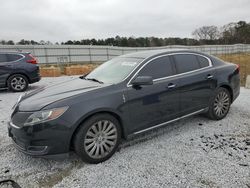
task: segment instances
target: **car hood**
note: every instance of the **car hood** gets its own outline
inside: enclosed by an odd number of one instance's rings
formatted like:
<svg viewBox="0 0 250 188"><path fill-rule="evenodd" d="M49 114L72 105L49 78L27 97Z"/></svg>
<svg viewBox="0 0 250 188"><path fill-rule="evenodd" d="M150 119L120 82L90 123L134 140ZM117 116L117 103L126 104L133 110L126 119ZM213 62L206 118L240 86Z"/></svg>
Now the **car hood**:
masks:
<svg viewBox="0 0 250 188"><path fill-rule="evenodd" d="M103 87L104 87L111 84L102 84L95 82L78 78L72 80L57 84L52 86L46 87L41 88L29 93L24 95L20 101L18 105L18 110L21 111L36 111L40 110L44 107L54 102L86 92Z"/></svg>

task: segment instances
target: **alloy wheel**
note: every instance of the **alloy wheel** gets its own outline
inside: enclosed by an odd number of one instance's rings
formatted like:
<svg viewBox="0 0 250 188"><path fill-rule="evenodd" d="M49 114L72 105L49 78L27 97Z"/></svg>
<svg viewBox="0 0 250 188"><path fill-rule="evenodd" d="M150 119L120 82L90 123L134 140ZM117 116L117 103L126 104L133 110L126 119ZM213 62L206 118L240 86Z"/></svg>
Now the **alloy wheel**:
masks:
<svg viewBox="0 0 250 188"><path fill-rule="evenodd" d="M118 134L116 126L110 121L106 120L102 120L93 124L88 130L85 137L84 142L84 148L86 152L91 158L98 159L102 158L108 155L114 148L117 142Z"/></svg>
<svg viewBox="0 0 250 188"><path fill-rule="evenodd" d="M16 90L17 91L23 90L26 86L27 83L26 82L24 78L20 77L15 77L11 80L11 84L10 82L12 88Z"/></svg>
<svg viewBox="0 0 250 188"><path fill-rule="evenodd" d="M230 106L230 97L227 92L223 91L222 91L218 93L215 99L214 104L214 111L217 116L220 117L224 116L228 111Z"/></svg>

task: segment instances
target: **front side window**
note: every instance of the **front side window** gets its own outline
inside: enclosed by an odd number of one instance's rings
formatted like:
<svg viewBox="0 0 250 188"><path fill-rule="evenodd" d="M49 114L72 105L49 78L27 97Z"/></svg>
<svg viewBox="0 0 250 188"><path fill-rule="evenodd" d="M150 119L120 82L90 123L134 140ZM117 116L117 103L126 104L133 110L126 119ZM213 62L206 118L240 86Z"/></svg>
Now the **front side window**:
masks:
<svg viewBox="0 0 250 188"><path fill-rule="evenodd" d="M110 60L104 63L90 73L86 76L86 79L96 79L102 82L107 83L118 83L125 79L135 68L143 59L137 58L125 58L119 57Z"/></svg>
<svg viewBox="0 0 250 188"><path fill-rule="evenodd" d="M179 55L174 55L174 57L176 65L177 71L179 74L182 73L183 73L195 70L200 68L200 64L199 64L198 60L195 55L189 54L177 54Z"/></svg>
<svg viewBox="0 0 250 188"><path fill-rule="evenodd" d="M168 57L170 56L163 56L165 57L160 57L150 62L139 72L138 76L150 76L154 79L162 78L166 77L171 76L173 75L173 71L170 58Z"/></svg>

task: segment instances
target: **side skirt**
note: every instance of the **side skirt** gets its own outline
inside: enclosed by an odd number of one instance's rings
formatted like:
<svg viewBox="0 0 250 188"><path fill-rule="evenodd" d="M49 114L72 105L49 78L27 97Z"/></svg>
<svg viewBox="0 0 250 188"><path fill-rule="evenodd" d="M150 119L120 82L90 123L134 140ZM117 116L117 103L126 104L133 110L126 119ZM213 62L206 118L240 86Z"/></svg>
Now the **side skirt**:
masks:
<svg viewBox="0 0 250 188"><path fill-rule="evenodd" d="M128 137L140 134L154 129L161 127L170 123L175 122L179 120L183 119L187 117L189 117L193 115L196 115L201 113L206 112L208 111L208 107L206 108L204 108L202 109L191 113L177 118L163 123L147 128L133 133L129 136Z"/></svg>

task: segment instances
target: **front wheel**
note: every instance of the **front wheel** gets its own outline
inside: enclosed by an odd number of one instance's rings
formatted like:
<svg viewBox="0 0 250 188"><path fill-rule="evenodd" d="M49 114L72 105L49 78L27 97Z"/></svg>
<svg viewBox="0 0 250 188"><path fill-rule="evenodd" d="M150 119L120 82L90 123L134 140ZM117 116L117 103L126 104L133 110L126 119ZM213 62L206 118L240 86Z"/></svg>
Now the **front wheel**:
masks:
<svg viewBox="0 0 250 188"><path fill-rule="evenodd" d="M102 162L110 158L115 152L119 144L121 137L121 132L120 125L118 120L112 116L108 114L98 114L91 117L83 123L76 134L74 141L74 148L76 153L81 157L83 161L90 163L94 163L94 164Z"/></svg>
<svg viewBox="0 0 250 188"><path fill-rule="evenodd" d="M231 102L231 96L229 92L226 88L218 88L215 92L215 94L211 102L210 103L208 114L206 115L210 116L208 117L214 120L218 120L222 119L227 115L230 108Z"/></svg>

